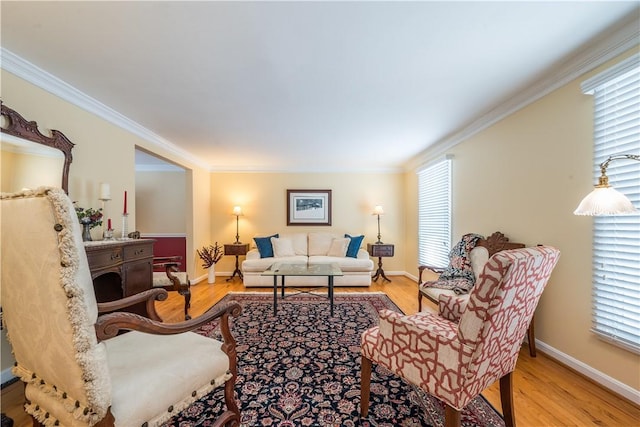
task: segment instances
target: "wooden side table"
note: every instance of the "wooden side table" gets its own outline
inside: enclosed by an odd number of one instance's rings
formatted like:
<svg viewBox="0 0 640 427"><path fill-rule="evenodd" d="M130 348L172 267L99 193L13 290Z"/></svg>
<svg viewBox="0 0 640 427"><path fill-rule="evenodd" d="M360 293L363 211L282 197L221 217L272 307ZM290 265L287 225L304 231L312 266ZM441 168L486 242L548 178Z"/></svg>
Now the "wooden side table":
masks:
<svg viewBox="0 0 640 427"><path fill-rule="evenodd" d="M383 268L382 257L394 257L394 244L375 243L373 244L367 244L367 251L370 255L374 257L378 257L378 268L375 274L371 279L375 281L381 276L384 280L391 281L385 274Z"/></svg>
<svg viewBox="0 0 640 427"><path fill-rule="evenodd" d="M235 269L232 275L226 281L232 280L237 274L242 280L244 278L240 269L239 268L239 256L245 255L249 250L249 244L237 243L232 244L224 244L224 255L231 255L235 256Z"/></svg>

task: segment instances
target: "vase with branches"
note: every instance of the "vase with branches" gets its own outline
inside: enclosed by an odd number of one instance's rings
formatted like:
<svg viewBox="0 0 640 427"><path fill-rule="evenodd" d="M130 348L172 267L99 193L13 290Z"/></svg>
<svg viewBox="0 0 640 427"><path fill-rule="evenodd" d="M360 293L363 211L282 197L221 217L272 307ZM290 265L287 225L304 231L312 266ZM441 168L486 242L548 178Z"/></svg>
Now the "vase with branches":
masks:
<svg viewBox="0 0 640 427"><path fill-rule="evenodd" d="M222 246L215 242L215 245L203 246L201 250L196 250L197 254L203 262L201 267L208 269L208 283L215 283L215 264L220 260L223 255Z"/></svg>

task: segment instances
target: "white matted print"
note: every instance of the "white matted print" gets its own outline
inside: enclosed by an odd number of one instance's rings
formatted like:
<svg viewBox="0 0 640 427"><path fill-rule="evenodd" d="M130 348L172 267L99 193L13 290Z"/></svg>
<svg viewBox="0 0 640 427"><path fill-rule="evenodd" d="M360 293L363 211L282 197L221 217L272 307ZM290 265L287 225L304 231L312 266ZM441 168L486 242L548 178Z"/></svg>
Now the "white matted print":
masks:
<svg viewBox="0 0 640 427"><path fill-rule="evenodd" d="M331 190L287 190L287 225L331 225Z"/></svg>

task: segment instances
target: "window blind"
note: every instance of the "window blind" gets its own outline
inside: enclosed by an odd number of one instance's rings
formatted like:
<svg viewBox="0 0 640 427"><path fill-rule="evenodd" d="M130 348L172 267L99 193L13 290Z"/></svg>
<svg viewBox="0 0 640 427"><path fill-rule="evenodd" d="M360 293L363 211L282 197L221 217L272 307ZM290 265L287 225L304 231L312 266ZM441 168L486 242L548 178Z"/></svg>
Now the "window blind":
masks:
<svg viewBox="0 0 640 427"><path fill-rule="evenodd" d="M593 242L593 330L598 336L640 354L640 214L594 217ZM640 57L636 55L583 84L583 91L594 95L594 182L600 175L599 164L605 161L609 156L617 154L640 154ZM636 207L640 207L640 162L632 160L617 160L610 163L607 172L610 185L627 196Z"/></svg>
<svg viewBox="0 0 640 427"><path fill-rule="evenodd" d="M443 267L448 266L448 254L450 250L451 232L451 158L446 158L418 172L418 202L419 264Z"/></svg>

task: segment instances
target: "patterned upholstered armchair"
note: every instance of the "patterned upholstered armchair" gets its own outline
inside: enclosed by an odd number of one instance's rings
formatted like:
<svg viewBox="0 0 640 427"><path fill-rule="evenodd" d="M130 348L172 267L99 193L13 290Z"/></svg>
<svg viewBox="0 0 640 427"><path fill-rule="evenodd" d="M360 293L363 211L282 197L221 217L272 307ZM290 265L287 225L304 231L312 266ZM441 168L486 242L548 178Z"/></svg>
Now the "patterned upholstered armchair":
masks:
<svg viewBox="0 0 640 427"><path fill-rule="evenodd" d="M460 411L488 386L499 379L503 412L507 427L515 425L512 397L511 374L515 367L520 348L530 321L544 288L559 257L559 251L551 247L539 246L499 252L489 259L464 306L454 295L440 300L440 312L422 312L407 316L387 310L380 313L380 325L364 332L362 336L362 370L361 415L366 418L368 411L372 362L384 367L446 403L445 418L446 426L460 425Z"/></svg>
<svg viewBox="0 0 640 427"><path fill-rule="evenodd" d="M441 296L445 301L457 295L455 288L462 286L468 291L478 279L488 259L496 253L504 250L524 248L526 244L510 242L502 232L494 232L491 236L484 238L474 234L466 234L457 246L463 248L462 252L466 255L457 260L458 267L452 271L462 271L467 277L441 279L447 269L424 265L418 266L418 311L422 311L422 302L423 296L438 306ZM530 357L536 357L535 327L534 315L527 330L527 335ZM423 280L423 274L425 270L442 275L436 281ZM454 300L459 301L459 306L465 306L470 294L464 293Z"/></svg>
<svg viewBox="0 0 640 427"><path fill-rule="evenodd" d="M236 369L235 342L229 328L229 317L238 315L242 309L235 303L211 309L198 318L180 323L162 324L154 308L154 300L166 299L168 293L162 289L154 289L117 301L97 305L81 233L72 203L63 190L42 188L37 190L1 196L2 227L1 288L3 316L16 361L12 372L25 382L26 412L32 416L35 425L90 426L149 426L158 425L217 387L223 387L226 409L214 425L238 425L240 415L234 396ZM224 343L189 331L219 317ZM117 310L130 304L145 302L151 319L131 313L117 312L98 316L100 312ZM121 329L130 332L118 334Z"/></svg>

